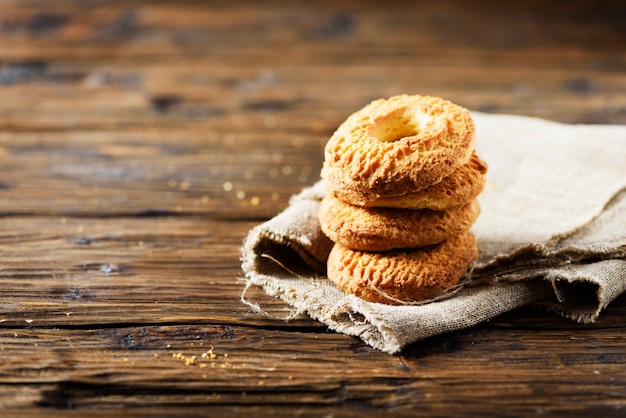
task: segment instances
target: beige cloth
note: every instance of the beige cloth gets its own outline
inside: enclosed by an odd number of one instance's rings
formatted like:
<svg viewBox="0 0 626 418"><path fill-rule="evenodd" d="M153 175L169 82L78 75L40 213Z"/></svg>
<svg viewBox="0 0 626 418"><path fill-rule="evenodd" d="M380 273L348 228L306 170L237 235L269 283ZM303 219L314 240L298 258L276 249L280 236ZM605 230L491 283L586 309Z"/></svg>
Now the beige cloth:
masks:
<svg viewBox="0 0 626 418"><path fill-rule="evenodd" d="M244 242L242 265L248 284L261 286L268 294L281 298L298 314L305 313L336 331L359 337L374 348L394 354L408 344L431 336L469 327L526 304L539 302L564 316L580 322L593 322L605 306L626 289L626 126L596 125L567 125L534 118L505 115L491 115L473 112L477 128L477 152L489 165L486 188L479 198L483 212L472 229L476 235L480 254L471 273L471 281L457 292L443 299L420 305L392 306L367 302L341 292L324 275L326 258L332 244L320 231L316 213L325 187L321 181L292 198L289 206L277 216L253 229ZM242 300L257 311L262 311L258 305L245 299L245 291Z"/></svg>

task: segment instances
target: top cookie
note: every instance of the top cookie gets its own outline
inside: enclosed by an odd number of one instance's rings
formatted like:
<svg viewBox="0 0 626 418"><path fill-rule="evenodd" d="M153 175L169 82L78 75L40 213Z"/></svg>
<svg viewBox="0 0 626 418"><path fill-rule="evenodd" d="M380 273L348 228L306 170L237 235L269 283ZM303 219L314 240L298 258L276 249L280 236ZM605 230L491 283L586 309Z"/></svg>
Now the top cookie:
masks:
<svg viewBox="0 0 626 418"><path fill-rule="evenodd" d="M402 95L376 100L350 116L339 126L326 145L322 177L332 184L333 189L339 190L343 188L356 189L361 193L376 198L389 195L400 195L410 191L415 192L437 183L468 162L473 152L475 137L475 128L469 112L462 107L440 98L414 95Z"/></svg>

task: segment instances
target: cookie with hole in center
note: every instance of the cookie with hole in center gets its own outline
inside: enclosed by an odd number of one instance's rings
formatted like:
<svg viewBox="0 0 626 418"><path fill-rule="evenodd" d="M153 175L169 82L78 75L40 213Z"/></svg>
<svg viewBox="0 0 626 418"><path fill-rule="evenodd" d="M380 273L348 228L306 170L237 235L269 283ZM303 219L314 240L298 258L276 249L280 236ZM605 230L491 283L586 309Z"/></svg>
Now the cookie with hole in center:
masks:
<svg viewBox="0 0 626 418"><path fill-rule="evenodd" d="M401 248L416 248L435 244L460 233L470 228L477 218L480 212L480 207L476 198L460 206L441 211L425 209L419 210L409 210L390 208L365 208L351 205L329 194L322 199L318 214L321 229L332 241L350 249L377 252Z"/></svg>
<svg viewBox="0 0 626 418"><path fill-rule="evenodd" d="M424 302L442 295L454 287L470 268L478 253L475 237L472 232L468 230L436 245L408 250L396 250L382 253L352 250L336 243L333 247L329 256L327 266L327 277L343 291L368 301L396 305Z"/></svg>
<svg viewBox="0 0 626 418"><path fill-rule="evenodd" d="M391 195L376 195L361 192L358 188L345 185L341 187L335 186L337 182L332 173L328 173L326 184L327 191L342 200L356 206L369 207L381 207L407 209L423 209L444 210L461 205L475 198L483 191L486 182L487 164L474 153L469 162L460 167L440 182L419 191L407 191L401 194Z"/></svg>
<svg viewBox="0 0 626 418"><path fill-rule="evenodd" d="M475 141L475 126L467 109L438 97L414 95L399 95L384 99L375 100L350 116L338 127L325 146L325 158L321 176L337 189L353 189L366 196L377 197L402 194L408 191L416 192L441 181L470 160L473 153Z"/></svg>

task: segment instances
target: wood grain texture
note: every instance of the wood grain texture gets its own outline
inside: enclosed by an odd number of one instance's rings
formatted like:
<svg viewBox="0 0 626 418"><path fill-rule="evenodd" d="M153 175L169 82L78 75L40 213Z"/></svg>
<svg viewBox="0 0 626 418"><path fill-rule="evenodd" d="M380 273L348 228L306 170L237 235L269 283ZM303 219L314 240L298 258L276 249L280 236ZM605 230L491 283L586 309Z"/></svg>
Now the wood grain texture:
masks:
<svg viewBox="0 0 626 418"><path fill-rule="evenodd" d="M318 180L326 140L347 116L372 99L402 93L436 94L474 110L535 116L564 122L626 124L626 8L621 1L590 2L537 0L516 2L454 0L415 2L341 1L297 2L152 1L0 1L0 407L3 416L207 416L370 416L388 413L397 416L623 416L626 410L626 344L623 339L626 298L622 295L607 308L595 324L580 325L533 307L522 308L470 329L415 343L395 357L376 351L355 338L337 334L305 316L285 322L289 309L254 287L244 297L262 306L269 316L256 315L242 301L240 246L249 229L283 210L290 196Z"/></svg>

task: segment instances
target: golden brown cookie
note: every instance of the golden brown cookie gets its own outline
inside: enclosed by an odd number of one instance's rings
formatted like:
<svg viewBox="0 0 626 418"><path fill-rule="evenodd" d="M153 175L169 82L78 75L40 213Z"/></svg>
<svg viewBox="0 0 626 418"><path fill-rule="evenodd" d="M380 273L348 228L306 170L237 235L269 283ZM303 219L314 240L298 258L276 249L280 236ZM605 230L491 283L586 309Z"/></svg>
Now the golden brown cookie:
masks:
<svg viewBox="0 0 626 418"><path fill-rule="evenodd" d="M470 228L479 215L480 209L478 202L474 199L463 205L442 211L438 211L426 209L420 210L408 210L389 208L364 208L351 205L331 195L326 195L322 200L318 214L322 231L334 242L355 250L372 251L386 251L398 248L415 248L435 244Z"/></svg>
<svg viewBox="0 0 626 418"><path fill-rule="evenodd" d="M332 193L337 197L354 205L366 207L380 207L410 209L427 209L442 210L458 206L474 199L483 191L486 179L487 165L474 153L468 163L455 170L450 176L446 177L440 182L417 192L408 192L400 195L380 196L374 196L370 194L364 194L353 188L340 188L336 190L333 186L334 182L331 177L326 185L327 192Z"/></svg>
<svg viewBox="0 0 626 418"><path fill-rule="evenodd" d="M412 250L399 250L382 253L376 253L351 250L339 244L335 244L329 256L327 275L340 289L368 301L389 304L398 304L429 300L455 285L468 269L477 256L478 252L474 235L468 230L436 245Z"/></svg>
<svg viewBox="0 0 626 418"><path fill-rule="evenodd" d="M437 97L402 95L376 100L349 116L339 127L326 144L324 165L322 169L322 177L330 183L335 190L353 189L365 195L376 197L405 194L408 190L415 192L437 183L468 162L473 152L475 140L475 128L469 112L464 108Z"/></svg>

